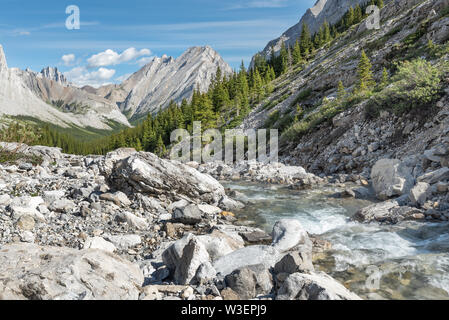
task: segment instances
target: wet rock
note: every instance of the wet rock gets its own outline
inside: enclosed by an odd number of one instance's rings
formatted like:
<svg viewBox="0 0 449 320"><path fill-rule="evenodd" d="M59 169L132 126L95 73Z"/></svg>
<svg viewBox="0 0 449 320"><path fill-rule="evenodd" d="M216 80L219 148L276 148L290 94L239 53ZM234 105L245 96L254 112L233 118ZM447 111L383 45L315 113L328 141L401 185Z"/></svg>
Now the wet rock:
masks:
<svg viewBox="0 0 449 320"><path fill-rule="evenodd" d="M268 269L274 266L282 257L281 253L275 248L271 246L258 245L256 246L251 246L240 249L220 258L212 263L217 272L225 276L233 272L234 270L253 265L262 264L264 268Z"/></svg>
<svg viewBox="0 0 449 320"><path fill-rule="evenodd" d="M363 208L356 212L352 219L359 222L363 222L368 223L366 222L376 221L381 222L387 220L391 214L391 209L399 207L399 204L395 201L388 201L380 203L374 204L367 207Z"/></svg>
<svg viewBox="0 0 449 320"><path fill-rule="evenodd" d="M414 179L411 173L411 169L399 160L395 159L382 159L377 161L371 172L371 177L376 196L381 200L386 200L394 196L400 196L409 192L414 184Z"/></svg>
<svg viewBox="0 0 449 320"><path fill-rule="evenodd" d="M272 246L276 249L281 252L286 252L295 248L300 247L304 249L303 251L307 251L311 253L312 249L312 244L307 233L304 229L299 221L294 219L285 219L279 221L275 223L272 234L273 240Z"/></svg>
<svg viewBox="0 0 449 320"><path fill-rule="evenodd" d="M0 282L0 296L5 299L62 300L137 300L139 296L139 289L143 282L143 276L138 267L112 254L98 250L79 250L67 248L46 247L30 244L14 244L1 246L0 251L0 272L4 281Z"/></svg>
<svg viewBox="0 0 449 320"><path fill-rule="evenodd" d="M429 184L425 182L419 182L417 185L410 190L409 197L413 205L418 205L422 206L428 199L431 195L431 189Z"/></svg>

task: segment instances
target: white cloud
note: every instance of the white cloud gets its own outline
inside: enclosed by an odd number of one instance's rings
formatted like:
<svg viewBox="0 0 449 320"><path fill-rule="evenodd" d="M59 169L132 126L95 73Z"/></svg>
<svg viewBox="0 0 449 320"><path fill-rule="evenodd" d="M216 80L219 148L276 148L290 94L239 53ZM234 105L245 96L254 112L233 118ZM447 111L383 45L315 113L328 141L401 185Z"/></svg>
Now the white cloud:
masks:
<svg viewBox="0 0 449 320"><path fill-rule="evenodd" d="M132 47L127 49L120 54L110 49L92 56L87 60L88 64L88 68L102 67L121 64L121 63L128 62L143 56L149 56L152 52L148 49L137 50Z"/></svg>
<svg viewBox="0 0 449 320"><path fill-rule="evenodd" d="M70 66L75 60L75 55L73 54L66 54L68 55L63 55L62 58L61 58L65 66Z"/></svg>
<svg viewBox="0 0 449 320"><path fill-rule="evenodd" d="M110 79L115 75L116 71L115 69L99 68L98 70L90 72L86 67L76 67L69 71L64 73L67 78L73 83L78 86L83 87L81 86L89 85L94 87L98 87L110 83Z"/></svg>

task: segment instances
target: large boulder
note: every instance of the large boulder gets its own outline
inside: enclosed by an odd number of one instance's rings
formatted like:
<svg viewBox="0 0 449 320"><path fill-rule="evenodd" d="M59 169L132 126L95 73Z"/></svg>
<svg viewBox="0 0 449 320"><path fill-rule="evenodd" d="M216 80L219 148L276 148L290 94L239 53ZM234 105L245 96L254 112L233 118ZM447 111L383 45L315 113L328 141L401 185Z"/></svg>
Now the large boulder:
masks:
<svg viewBox="0 0 449 320"><path fill-rule="evenodd" d="M174 280L177 284L190 284L196 281L196 275L200 267L204 264L210 263L210 257L204 244L195 236L191 234L187 234L183 239L177 241L164 251L162 257L164 262L171 272Z"/></svg>
<svg viewBox="0 0 449 320"><path fill-rule="evenodd" d="M272 233L273 243L272 241L272 246L281 252L286 252L295 249L299 249L299 251L307 252L311 253L312 249L312 243L307 233L298 220L292 219L284 219L275 223Z"/></svg>
<svg viewBox="0 0 449 320"><path fill-rule="evenodd" d="M355 213L351 219L363 223L377 222L384 223L392 223L394 224L406 220L414 220L418 221L424 218L423 212L419 209L411 207L405 206L400 206L397 201L386 201L381 203L377 203L361 209Z"/></svg>
<svg viewBox="0 0 449 320"><path fill-rule="evenodd" d="M348 290L341 284L329 276L323 273L316 273L308 274L294 273L287 278L279 290L275 300L362 300L356 295Z"/></svg>
<svg viewBox="0 0 449 320"><path fill-rule="evenodd" d="M283 257L282 260L277 263L274 268L274 273L279 274L283 273L290 274L299 272L302 273L306 273L314 270L312 261L312 257L302 253L298 252L292 252Z"/></svg>
<svg viewBox="0 0 449 320"><path fill-rule="evenodd" d="M43 247L32 244L13 244L0 247L0 299L61 300L137 300L140 293L140 287L143 283L144 278L138 266L110 253L99 250L77 250L69 248Z"/></svg>
<svg viewBox="0 0 449 320"><path fill-rule="evenodd" d="M275 248L271 246L261 245L251 246L240 249L222 257L213 262L213 266L218 274L225 276L231 273L235 270L249 266L256 265L263 265L265 269L270 269L282 258L282 254Z"/></svg>
<svg viewBox="0 0 449 320"><path fill-rule="evenodd" d="M269 294L272 290L273 286L272 277L269 271L262 265L255 265L241 268L234 271L230 274L225 277L226 285L238 294L241 299L246 300L252 299L259 295L265 295Z"/></svg>
<svg viewBox="0 0 449 320"><path fill-rule="evenodd" d="M164 160L151 153L135 153L130 150L126 152L118 150L107 155L103 164L99 166L111 183L117 189L128 193L137 192L156 197L163 195L173 201L185 199L191 202L203 202L214 205L217 205L221 199L226 195L223 187L220 183L210 176L199 172L191 167L175 161Z"/></svg>
<svg viewBox="0 0 449 320"><path fill-rule="evenodd" d="M382 159L377 161L371 172L371 177L376 196L381 200L386 200L394 196L400 196L404 194L407 194L414 185L414 180L411 169L398 159Z"/></svg>
<svg viewBox="0 0 449 320"><path fill-rule="evenodd" d="M434 184L441 181L449 180L449 168L445 167L442 168L434 171L432 171L427 173L421 176L416 179L420 182L425 182L429 184Z"/></svg>

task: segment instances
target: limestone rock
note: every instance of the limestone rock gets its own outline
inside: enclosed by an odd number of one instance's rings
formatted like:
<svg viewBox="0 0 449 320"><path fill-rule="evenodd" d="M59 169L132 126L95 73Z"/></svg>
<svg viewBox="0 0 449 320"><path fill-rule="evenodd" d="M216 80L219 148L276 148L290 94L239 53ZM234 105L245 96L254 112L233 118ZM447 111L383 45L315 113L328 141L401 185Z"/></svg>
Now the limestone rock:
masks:
<svg viewBox="0 0 449 320"><path fill-rule="evenodd" d="M3 280L0 284L0 298L5 299L81 300L137 300L139 296L139 289L143 282L143 276L138 267L119 257L100 250L77 250L68 248L42 247L31 244L13 244L0 246L0 272Z"/></svg>
<svg viewBox="0 0 449 320"><path fill-rule="evenodd" d="M395 159L382 159L377 161L371 172L371 178L373 183L373 187L379 200L386 200L394 196L400 196L409 192L414 184L414 179L411 173L411 169L399 160Z"/></svg>

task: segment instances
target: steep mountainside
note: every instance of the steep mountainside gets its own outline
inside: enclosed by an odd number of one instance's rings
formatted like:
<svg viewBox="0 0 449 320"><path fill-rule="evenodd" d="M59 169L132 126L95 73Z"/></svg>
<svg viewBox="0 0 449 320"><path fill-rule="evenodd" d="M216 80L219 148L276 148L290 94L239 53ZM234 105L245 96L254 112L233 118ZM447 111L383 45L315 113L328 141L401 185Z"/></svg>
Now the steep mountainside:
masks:
<svg viewBox="0 0 449 320"><path fill-rule="evenodd" d="M111 130L110 124L114 122L122 125L129 126L127 119L121 113L117 107L105 100L93 95L87 97L85 92L75 88L63 85L66 80L56 69L48 68L37 74L30 71L24 71L17 69L9 69L6 60L2 46L0 46L0 115L19 116L31 117L63 127L75 126L84 128L89 127L106 130Z"/></svg>
<svg viewBox="0 0 449 320"><path fill-rule="evenodd" d="M111 85L97 89L97 94L103 96L112 102L117 103L124 114L131 118L139 118L149 113L153 113L167 106L171 100L178 102L185 98L190 99L194 89L198 88L203 92L207 90L218 68L220 68L224 74L229 74L233 71L226 62L222 59L220 55L209 46L203 47L194 47L190 48L179 57L175 59L167 56L157 57L134 74L120 85Z"/></svg>
<svg viewBox="0 0 449 320"><path fill-rule="evenodd" d="M355 173L366 172L369 176L369 171L377 160L385 157L403 159L411 156L411 161L419 163L421 158L415 156L448 140L449 120L449 84L448 80L449 32L449 0L395 0L389 2L381 11L382 24L380 30L367 30L365 22L354 26L340 37L317 51L314 58L307 64L293 68L275 81L273 93L255 109L244 121L241 128L268 127L279 128L282 132L282 157L287 162L301 165L314 172L334 173L338 172ZM358 85L358 67L363 49L371 61L374 79L378 83L363 94L355 92ZM340 80L346 89L344 97L340 97L337 88ZM412 61L401 65L402 61Z"/></svg>
<svg viewBox="0 0 449 320"><path fill-rule="evenodd" d="M280 37L269 42L260 54L264 57L271 57L272 46L277 54L280 50L283 42L288 46L293 46L295 42L300 36L303 23L307 24L311 33L312 34L316 33L326 20L330 25L337 23L343 16L351 6L353 7L358 4L364 4L368 2L368 0L318 0L314 7L308 9L297 24L290 28L280 36Z"/></svg>

